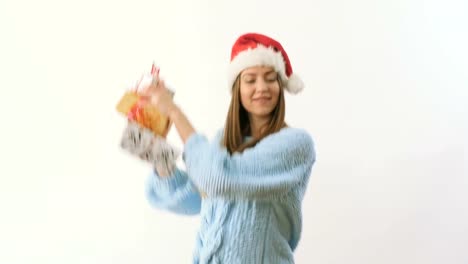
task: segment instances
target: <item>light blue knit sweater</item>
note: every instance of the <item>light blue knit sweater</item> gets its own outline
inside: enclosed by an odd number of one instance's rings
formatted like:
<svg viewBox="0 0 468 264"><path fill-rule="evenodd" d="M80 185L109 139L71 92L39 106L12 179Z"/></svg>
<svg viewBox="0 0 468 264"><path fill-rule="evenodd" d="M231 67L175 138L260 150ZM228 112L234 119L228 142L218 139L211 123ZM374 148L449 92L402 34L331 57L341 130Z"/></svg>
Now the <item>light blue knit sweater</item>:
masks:
<svg viewBox="0 0 468 264"><path fill-rule="evenodd" d="M315 158L314 144L311 137L305 130L294 128L283 128L282 130L263 139L254 147L247 149L241 154L237 153L230 155L225 148L221 146L222 130L217 135L213 143L209 142L205 136L197 133L190 136L184 147L184 159L187 172L178 168L170 177L160 177L154 172L150 176L146 186L147 196L151 204L159 208L182 214L201 214L201 226L198 233L193 263L200 264L273 264L294 263L293 252L298 244L301 235L302 223L301 204ZM203 199L199 192L206 193Z"/></svg>

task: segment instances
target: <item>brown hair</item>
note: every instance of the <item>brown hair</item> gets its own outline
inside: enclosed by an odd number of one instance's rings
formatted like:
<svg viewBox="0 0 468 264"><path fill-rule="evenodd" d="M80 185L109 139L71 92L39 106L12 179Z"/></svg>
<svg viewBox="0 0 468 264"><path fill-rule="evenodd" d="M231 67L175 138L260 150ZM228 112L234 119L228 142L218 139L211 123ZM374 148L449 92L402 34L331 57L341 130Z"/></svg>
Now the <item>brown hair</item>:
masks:
<svg viewBox="0 0 468 264"><path fill-rule="evenodd" d="M230 154L237 152L241 153L246 149L254 146L261 140L267 136L280 130L286 126L285 120L285 102L281 79L278 74L278 81L280 89L278 102L271 114L270 122L263 127L260 135L258 138L254 138L248 142L244 142L244 137L251 134L249 118L248 113L242 105L240 97L240 73L233 84L232 91L231 101L226 121L224 131L223 145L224 145Z"/></svg>

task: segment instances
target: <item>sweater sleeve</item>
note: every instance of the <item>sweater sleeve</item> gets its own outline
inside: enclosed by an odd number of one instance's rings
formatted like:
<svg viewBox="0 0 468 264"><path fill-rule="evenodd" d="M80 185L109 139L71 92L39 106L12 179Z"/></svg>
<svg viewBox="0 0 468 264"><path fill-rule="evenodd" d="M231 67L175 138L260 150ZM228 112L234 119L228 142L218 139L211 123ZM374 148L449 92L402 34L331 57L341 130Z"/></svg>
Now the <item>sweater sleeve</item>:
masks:
<svg viewBox="0 0 468 264"><path fill-rule="evenodd" d="M198 134L194 134L186 141L184 152L184 158L189 175L197 187L209 196L246 197L253 198L261 198L272 194L276 195L286 193L298 184L308 179L312 166L315 161L315 152L312 139L307 132L297 129L288 129L269 136L261 141L254 147L248 149L241 153L229 154L225 148L216 144L209 144L205 136Z"/></svg>
<svg viewBox="0 0 468 264"><path fill-rule="evenodd" d="M160 177L155 170L149 176L146 185L146 196L150 204L156 208L163 209L179 214L191 215L198 214L201 208L201 197L197 189L188 177L186 172L178 168L174 170L172 175L165 177Z"/></svg>

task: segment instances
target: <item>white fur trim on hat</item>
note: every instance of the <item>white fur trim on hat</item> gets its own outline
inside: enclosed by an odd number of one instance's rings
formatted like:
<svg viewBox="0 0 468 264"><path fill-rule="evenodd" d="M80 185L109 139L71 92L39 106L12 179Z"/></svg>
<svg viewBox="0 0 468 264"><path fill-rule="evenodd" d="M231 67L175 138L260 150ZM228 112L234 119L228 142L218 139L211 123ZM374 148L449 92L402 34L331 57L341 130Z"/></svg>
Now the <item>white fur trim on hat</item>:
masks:
<svg viewBox="0 0 468 264"><path fill-rule="evenodd" d="M299 76L293 73L289 78L286 75L285 62L280 52L275 51L272 47L266 47L260 44L254 49L250 48L250 49L240 52L230 63L228 71L228 82L230 88L231 88L235 80L240 73L247 68L257 66L271 66L279 73L285 89L291 93L296 94L302 91L304 87L304 83Z"/></svg>
<svg viewBox="0 0 468 264"><path fill-rule="evenodd" d="M283 58L280 52L276 52L272 47L268 48L262 45L258 45L255 49L250 49L240 52L231 62L229 66L228 75L228 81L231 88L233 84L238 75L245 69L250 67L259 66L271 66L279 73L282 80L287 82L287 77L285 71L285 63Z"/></svg>

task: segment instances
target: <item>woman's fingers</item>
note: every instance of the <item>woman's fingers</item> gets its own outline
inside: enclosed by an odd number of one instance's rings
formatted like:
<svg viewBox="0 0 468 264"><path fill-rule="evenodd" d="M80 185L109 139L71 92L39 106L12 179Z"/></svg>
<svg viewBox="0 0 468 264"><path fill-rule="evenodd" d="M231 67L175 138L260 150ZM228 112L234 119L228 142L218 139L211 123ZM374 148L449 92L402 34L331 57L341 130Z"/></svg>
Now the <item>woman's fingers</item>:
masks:
<svg viewBox="0 0 468 264"><path fill-rule="evenodd" d="M166 87L164 80L159 79L157 82L151 82L149 85L140 87L137 92L138 92L140 99L138 103L140 105L142 105L150 103L155 105L160 106L161 102L164 106L167 100L167 94L170 94L170 92Z"/></svg>
<svg viewBox="0 0 468 264"><path fill-rule="evenodd" d="M151 102L152 98L151 96L145 95L140 95L137 104L141 105Z"/></svg>
<svg viewBox="0 0 468 264"><path fill-rule="evenodd" d="M142 81L143 81L144 76L143 74L137 82L136 82L134 90L136 91L134 92L139 92L139 87Z"/></svg>
<svg viewBox="0 0 468 264"><path fill-rule="evenodd" d="M164 80L160 79L157 84L156 89L161 90L159 91L163 91L167 90Z"/></svg>
<svg viewBox="0 0 468 264"><path fill-rule="evenodd" d="M144 86L141 87L138 91L138 93L142 96L150 96L155 94L157 89L156 83L154 82L150 82L148 85Z"/></svg>

